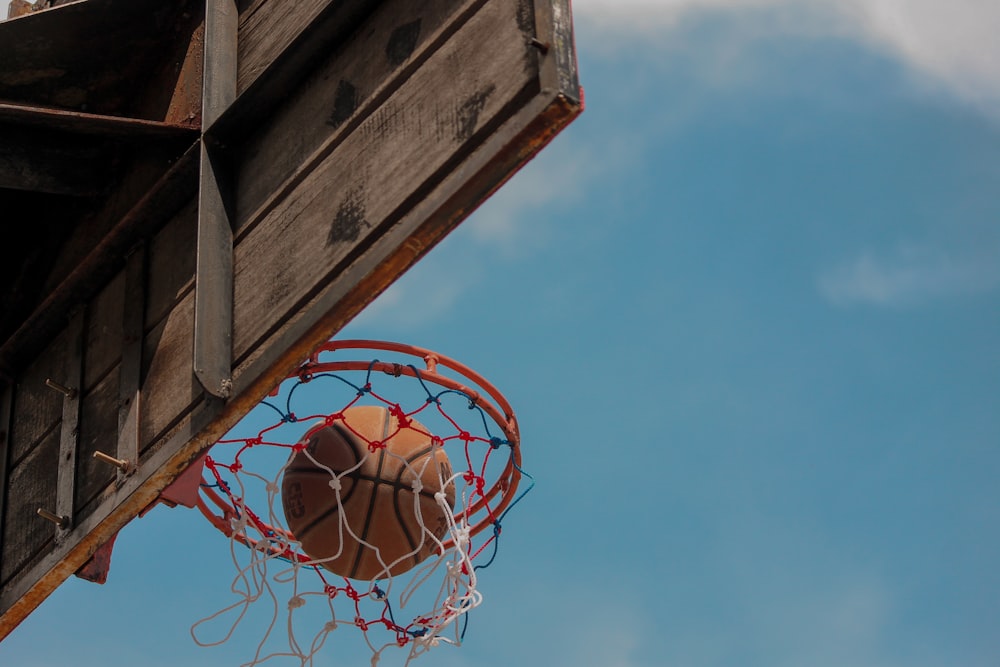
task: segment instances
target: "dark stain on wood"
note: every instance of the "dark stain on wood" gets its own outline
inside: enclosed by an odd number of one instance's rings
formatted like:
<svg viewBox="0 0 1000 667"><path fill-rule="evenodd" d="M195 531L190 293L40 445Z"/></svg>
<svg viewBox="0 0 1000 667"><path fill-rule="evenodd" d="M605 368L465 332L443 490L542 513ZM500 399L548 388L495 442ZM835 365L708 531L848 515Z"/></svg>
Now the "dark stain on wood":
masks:
<svg viewBox="0 0 1000 667"><path fill-rule="evenodd" d="M360 103L360 95L358 89L352 84L345 80L340 80L334 96L334 104L332 113L326 124L336 128L351 117L357 109Z"/></svg>
<svg viewBox="0 0 1000 667"><path fill-rule="evenodd" d="M421 18L396 28L391 35L386 48L386 54L390 63L394 66L398 66L405 62L414 51L418 42L421 30Z"/></svg>
<svg viewBox="0 0 1000 667"><path fill-rule="evenodd" d="M524 33L532 37L536 36L535 19L534 4L533 0L519 0L517 7L517 11L516 18L519 29Z"/></svg>
<svg viewBox="0 0 1000 667"><path fill-rule="evenodd" d="M356 242L363 230L371 226L366 217L365 191L361 188L350 190L344 201L340 204L331 227L328 239L328 245L335 245Z"/></svg>
<svg viewBox="0 0 1000 667"><path fill-rule="evenodd" d="M466 99L459 109L457 114L456 137L460 140L465 141L472 137L478 124L479 117L483 110L489 97L496 91L496 87L493 83L478 91Z"/></svg>

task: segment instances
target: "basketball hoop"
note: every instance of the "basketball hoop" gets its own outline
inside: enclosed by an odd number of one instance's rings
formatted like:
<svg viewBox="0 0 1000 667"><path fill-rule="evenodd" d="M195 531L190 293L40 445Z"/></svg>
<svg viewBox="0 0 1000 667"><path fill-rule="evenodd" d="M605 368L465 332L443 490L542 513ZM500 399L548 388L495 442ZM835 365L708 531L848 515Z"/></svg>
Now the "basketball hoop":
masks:
<svg viewBox="0 0 1000 667"><path fill-rule="evenodd" d="M284 655L310 665L333 631L344 625L361 632L375 665L389 647L402 649L406 663L439 644L461 645L469 612L482 602L477 573L495 560L504 517L529 489L517 492L523 476L517 421L507 400L493 385L464 365L429 350L403 344L365 340L328 341L206 455L198 506L204 516L228 538L235 571L232 603L194 624L190 632L198 645L211 646L227 642L254 609L263 608L263 635L247 667ZM268 642L279 625L287 629L287 645L274 650Z"/></svg>

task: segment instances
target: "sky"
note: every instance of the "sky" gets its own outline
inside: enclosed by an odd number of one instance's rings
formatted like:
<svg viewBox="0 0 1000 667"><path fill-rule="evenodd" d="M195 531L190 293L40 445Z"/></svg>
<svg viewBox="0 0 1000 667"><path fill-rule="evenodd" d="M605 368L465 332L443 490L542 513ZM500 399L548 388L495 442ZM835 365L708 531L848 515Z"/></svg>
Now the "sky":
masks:
<svg viewBox="0 0 1000 667"><path fill-rule="evenodd" d="M497 667L513 664L561 664L589 667L995 667L1000 666L1000 345L1000 40L1000 4L977 0L574 0L578 55L587 108L552 144L338 336L397 340L427 347L471 365L507 394L519 417L524 467L536 484L505 519L496 561L479 575L483 603L472 611L462 647L440 646L413 665ZM10 667L240 665L253 656L247 641L205 649L191 641L190 626L227 603L228 545L193 510L160 508L128 525L117 540L109 581L101 587L72 577L0 644L0 664ZM351 629L332 635L328 664L368 664Z"/></svg>

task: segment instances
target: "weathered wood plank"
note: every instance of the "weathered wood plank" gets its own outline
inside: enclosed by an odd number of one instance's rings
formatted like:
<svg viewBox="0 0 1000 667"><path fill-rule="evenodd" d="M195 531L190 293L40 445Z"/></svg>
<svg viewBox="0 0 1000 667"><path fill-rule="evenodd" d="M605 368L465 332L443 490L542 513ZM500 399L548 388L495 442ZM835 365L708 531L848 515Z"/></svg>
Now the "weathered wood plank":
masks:
<svg viewBox="0 0 1000 667"><path fill-rule="evenodd" d="M194 316L194 292L187 294L158 326L148 333L144 339L142 392L144 409L140 417L140 445L144 457L149 447L169 437L171 431L177 428L181 421L189 417L190 411L203 400L204 392L192 373L193 328Z"/></svg>
<svg viewBox="0 0 1000 667"><path fill-rule="evenodd" d="M194 287L195 265L195 252L197 233L197 199L193 196L183 208L154 236L149 245L147 299L143 329L147 332L158 326L169 313Z"/></svg>
<svg viewBox="0 0 1000 667"><path fill-rule="evenodd" d="M89 304L84 343L84 354L85 358L83 392L88 392L120 362L121 346L122 315L124 308L124 280L122 274L118 274L105 286Z"/></svg>
<svg viewBox="0 0 1000 667"><path fill-rule="evenodd" d="M189 151L173 162L167 172L157 179L148 170L149 164L139 170L141 176L122 184L117 195L108 199L99 216L104 222L78 229L66 241L64 249L48 272L47 283L60 285L35 306L35 310L0 346L0 368L9 374L19 373L27 360L45 354L42 348L64 327L67 311L88 300L121 269L122 258L137 241L152 233L179 211L178 203L185 201L196 192L197 180L198 151ZM106 221L113 221L113 229L107 230L105 226Z"/></svg>
<svg viewBox="0 0 1000 667"><path fill-rule="evenodd" d="M334 0L306 0L296 3L294 12L290 11L279 2L272 1L256 3L240 16L238 39L238 56L239 68L237 78L239 92L245 90L294 40L325 9L332 4Z"/></svg>
<svg viewBox="0 0 1000 667"><path fill-rule="evenodd" d="M148 304L144 329L141 369L140 373L143 409L140 414L139 431L140 450L145 451L175 425L178 419L187 415L192 407L202 399L202 393L192 373L195 255L194 251L198 225L196 203L194 199L161 230L150 243L147 294Z"/></svg>
<svg viewBox="0 0 1000 667"><path fill-rule="evenodd" d="M14 465L34 447L40 439L57 429L62 417L63 396L46 385L46 380L51 378L61 383L66 383L65 372L68 341L65 329L35 360L25 371L16 384L13 406L15 428L11 431L11 464Z"/></svg>
<svg viewBox="0 0 1000 667"><path fill-rule="evenodd" d="M94 452L100 451L115 456L118 437L118 387L120 366L116 365L111 373L106 373L98 384L87 391L82 400L78 444L75 469L76 477L73 493L73 510L74 524L78 523L94 510L94 504L102 492L112 484L116 477L116 469L94 458Z"/></svg>
<svg viewBox="0 0 1000 667"><path fill-rule="evenodd" d="M242 93L252 86L268 69L275 66L282 57L308 61L312 52L323 47L324 43L311 43L310 33L323 24L349 26L358 21L377 4L377 0L303 0L295 5L295 11L290 11L286 3L281 0L263 0L241 10L238 34L238 58L237 91ZM326 42L344 30L340 29L334 32L322 30L330 35L321 41ZM308 62L300 62L293 69L298 70ZM334 46L331 41L327 46Z"/></svg>
<svg viewBox="0 0 1000 667"><path fill-rule="evenodd" d="M265 216L264 222L240 239L235 250L235 293L234 352L237 358L252 352L261 339L292 318L317 289L331 281L344 262L363 251L367 239L385 231L454 165L476 147L475 134L504 120L525 96L525 87L536 81L527 44L518 22L514 3L488 3L385 101L371 111L287 197Z"/></svg>
<svg viewBox="0 0 1000 667"><path fill-rule="evenodd" d="M29 452L27 456L11 469L8 483L6 513L3 524L2 544L0 544L0 585L4 585L23 569L54 540L57 527L35 514L39 507L55 511L57 492L57 462L59 451L59 431L51 432Z"/></svg>
<svg viewBox="0 0 1000 667"><path fill-rule="evenodd" d="M261 129L246 141L238 168L237 230L248 220L257 219L257 211L265 202L272 201L281 194L279 187L330 138L347 134L354 128L351 120L363 114L375 95L386 95L411 72L429 46L453 30L460 15L484 0L425 0L421 2L381 4L346 43L330 54Z"/></svg>

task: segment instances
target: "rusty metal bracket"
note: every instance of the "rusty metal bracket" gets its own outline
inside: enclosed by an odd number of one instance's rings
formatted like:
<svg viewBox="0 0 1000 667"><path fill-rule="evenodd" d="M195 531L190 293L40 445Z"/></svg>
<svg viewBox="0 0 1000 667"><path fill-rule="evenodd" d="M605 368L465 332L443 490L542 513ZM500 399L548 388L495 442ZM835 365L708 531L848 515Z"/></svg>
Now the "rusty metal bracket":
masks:
<svg viewBox="0 0 1000 667"><path fill-rule="evenodd" d="M115 541L119 533L114 533L111 538L99 547L91 557L80 569L75 572L75 576L90 582L101 584L106 583L111 563L111 557Z"/></svg>
<svg viewBox="0 0 1000 667"><path fill-rule="evenodd" d="M143 517L160 503L172 509L180 505L191 508L197 507L200 499L199 493L203 479L203 473L208 453L206 449L193 462L162 491L155 501L140 512L138 516Z"/></svg>

